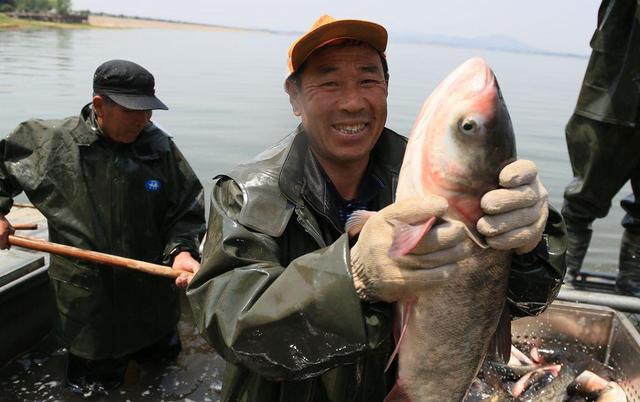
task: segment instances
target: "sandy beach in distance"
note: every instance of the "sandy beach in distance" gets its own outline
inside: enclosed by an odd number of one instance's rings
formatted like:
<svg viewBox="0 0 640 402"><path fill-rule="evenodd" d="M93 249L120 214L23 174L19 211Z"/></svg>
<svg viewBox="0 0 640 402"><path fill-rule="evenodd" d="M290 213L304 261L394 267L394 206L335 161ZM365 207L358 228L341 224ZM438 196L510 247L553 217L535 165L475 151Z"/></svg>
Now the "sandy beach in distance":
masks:
<svg viewBox="0 0 640 402"><path fill-rule="evenodd" d="M94 15L90 15L88 20L90 26L102 28L127 28L134 29L138 28L153 29L173 29L184 30L207 31L246 31L249 29L236 28L219 26L193 23L164 21L148 19Z"/></svg>
<svg viewBox="0 0 640 402"><path fill-rule="evenodd" d="M73 23L41 21L14 18L6 14L0 13L0 29L40 29L44 28L67 29L81 29L94 28L117 29L166 29L217 32L269 32L265 30L222 26L211 24L205 24L162 20L130 17L122 16L100 15L89 15L88 19L88 23Z"/></svg>

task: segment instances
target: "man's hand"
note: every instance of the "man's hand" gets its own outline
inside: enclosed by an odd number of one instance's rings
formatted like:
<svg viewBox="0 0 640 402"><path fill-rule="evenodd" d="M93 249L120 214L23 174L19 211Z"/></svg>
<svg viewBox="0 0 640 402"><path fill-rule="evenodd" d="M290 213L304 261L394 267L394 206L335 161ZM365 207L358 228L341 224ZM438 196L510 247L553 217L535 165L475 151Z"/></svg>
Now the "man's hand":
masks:
<svg viewBox="0 0 640 402"><path fill-rule="evenodd" d="M8 240L8 236L13 234L15 231L9 222L3 214L0 214L0 250L11 248Z"/></svg>
<svg viewBox="0 0 640 402"><path fill-rule="evenodd" d="M195 274L199 270L200 266L199 262L194 259L189 252L183 251L176 255L171 269L175 269L190 272L188 273L184 273L177 277L175 282L178 287L184 288L188 285Z"/></svg>
<svg viewBox="0 0 640 402"><path fill-rule="evenodd" d="M477 230L486 237L486 241L492 248L502 250L513 250L518 254L524 254L532 251L541 240L548 215L548 194L538 177L538 172L534 163L527 160L518 160L508 165L500 172L499 183L502 188L491 191L485 194L481 201L481 207L486 215L477 222Z"/></svg>
<svg viewBox="0 0 640 402"><path fill-rule="evenodd" d="M434 281L442 280L457 267L457 263L469 255L475 246L466 234L463 224L459 222L446 222L433 227L424 235L420 228L432 217L441 217L447 212L448 204L444 198L432 196L425 198L416 198L399 201L374 214L363 226L357 242L351 249L351 262L354 285L360 298L370 301L394 302L433 286ZM417 245L407 254L394 257L388 255L392 245L398 246L398 242L403 243L407 235L417 240Z"/></svg>

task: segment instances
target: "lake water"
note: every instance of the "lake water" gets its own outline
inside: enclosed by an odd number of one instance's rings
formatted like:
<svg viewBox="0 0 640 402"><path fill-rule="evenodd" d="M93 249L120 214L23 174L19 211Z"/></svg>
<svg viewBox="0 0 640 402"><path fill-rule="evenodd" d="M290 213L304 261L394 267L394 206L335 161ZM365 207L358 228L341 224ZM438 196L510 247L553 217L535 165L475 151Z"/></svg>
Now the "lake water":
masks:
<svg viewBox="0 0 640 402"><path fill-rule="evenodd" d="M259 33L88 29L78 30L0 31L0 135L8 134L19 122L31 118L57 118L77 114L83 105L91 100L91 74L101 62L114 58L130 59L147 67L156 76L157 94L172 110L155 112L153 120L171 134L194 168L207 189L211 189L211 178L252 157L290 132L297 124L283 89L287 49L293 37ZM440 80L461 62L472 56L483 56L494 69L500 81L516 130L519 157L533 159L538 165L552 203L559 208L562 202L562 191L572 177L564 139L564 127L574 107L587 59L518 54L393 42L392 34L387 55L391 72L388 127L407 135L422 103ZM630 192L628 186L618 195L608 218L596 221L594 240L585 264L589 267L610 270L616 265L621 229L619 224L622 214L618 204L619 197ZM33 377L28 386L18 383L12 390L26 398L37 378ZM204 392L215 396L217 384L208 384ZM0 399L7 400L8 396L0 391ZM61 364L54 356L51 364ZM37 364L29 357L29 365Z"/></svg>
<svg viewBox="0 0 640 402"><path fill-rule="evenodd" d="M253 156L291 131L297 124L283 89L287 48L293 37L259 33L88 29L79 30L0 31L0 135L8 134L20 121L31 118L56 118L77 114L82 106L90 100L92 73L101 62L114 58L131 59L147 67L156 77L158 95L172 110L155 112L154 121L171 133L205 185L209 190L212 177ZM395 43L391 35L388 56L391 72L388 127L407 135L422 103L438 82L457 65L469 57L478 55L484 57L494 69L499 79L516 129L519 155L537 162L554 206L561 207L563 189L572 177L564 139L564 127L574 107L587 59L519 54L403 43ZM596 222L594 240L586 261L587 266L617 265L621 213L617 199L608 218ZM627 187L621 194L630 193Z"/></svg>

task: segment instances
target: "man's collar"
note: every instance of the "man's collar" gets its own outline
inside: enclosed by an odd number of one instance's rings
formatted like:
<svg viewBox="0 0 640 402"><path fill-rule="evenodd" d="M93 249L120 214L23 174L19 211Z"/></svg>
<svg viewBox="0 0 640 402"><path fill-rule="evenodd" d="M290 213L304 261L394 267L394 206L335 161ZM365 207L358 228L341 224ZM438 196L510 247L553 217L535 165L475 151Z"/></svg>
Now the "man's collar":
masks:
<svg viewBox="0 0 640 402"><path fill-rule="evenodd" d="M134 143L130 144L125 144L116 142L108 138L98 124L96 115L90 102L82 108L78 123L71 133L75 139L77 144L83 146L89 146L102 139L104 143L116 148L136 148L135 153L139 155L141 159L155 159L158 157L156 152L148 149L147 143L149 128L154 126L150 122L142 131Z"/></svg>
<svg viewBox="0 0 640 402"><path fill-rule="evenodd" d="M305 185L303 197L312 205L314 209L326 216L340 228L344 225L344 220L342 212L348 204L361 205L361 208L367 209L371 207L373 202L386 187L384 182L377 174L379 170L376 161L370 160L366 170L359 184L356 197L355 199L345 200L335 187L330 178L314 155L309 150L305 165L304 181Z"/></svg>
<svg viewBox="0 0 640 402"><path fill-rule="evenodd" d="M72 131L72 134L76 141L80 145L90 145L96 142L102 134L102 132L98 124L94 113L90 103L82 108L79 119L78 124Z"/></svg>
<svg viewBox="0 0 640 402"><path fill-rule="evenodd" d="M284 196L292 202L297 205L301 203L302 189L303 191L304 166L307 154L308 147L306 137L301 123L292 134L293 138L291 145L284 162L278 180L280 190Z"/></svg>

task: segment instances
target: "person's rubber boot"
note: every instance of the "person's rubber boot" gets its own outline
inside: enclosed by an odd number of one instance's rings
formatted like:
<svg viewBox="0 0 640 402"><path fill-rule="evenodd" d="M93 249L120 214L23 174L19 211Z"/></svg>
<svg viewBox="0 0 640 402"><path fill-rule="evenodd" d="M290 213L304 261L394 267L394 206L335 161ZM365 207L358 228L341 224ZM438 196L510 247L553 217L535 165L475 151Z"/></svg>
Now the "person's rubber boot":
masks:
<svg viewBox="0 0 640 402"><path fill-rule="evenodd" d="M616 282L616 289L618 293L625 295L640 297L640 233L636 233L626 229L622 238L619 263L619 270Z"/></svg>
<svg viewBox="0 0 640 402"><path fill-rule="evenodd" d="M567 249L565 258L567 269L564 281L565 284L573 284L577 275L581 268L591 240L592 234L592 229L589 227L575 227L567 222L567 228L568 238Z"/></svg>

